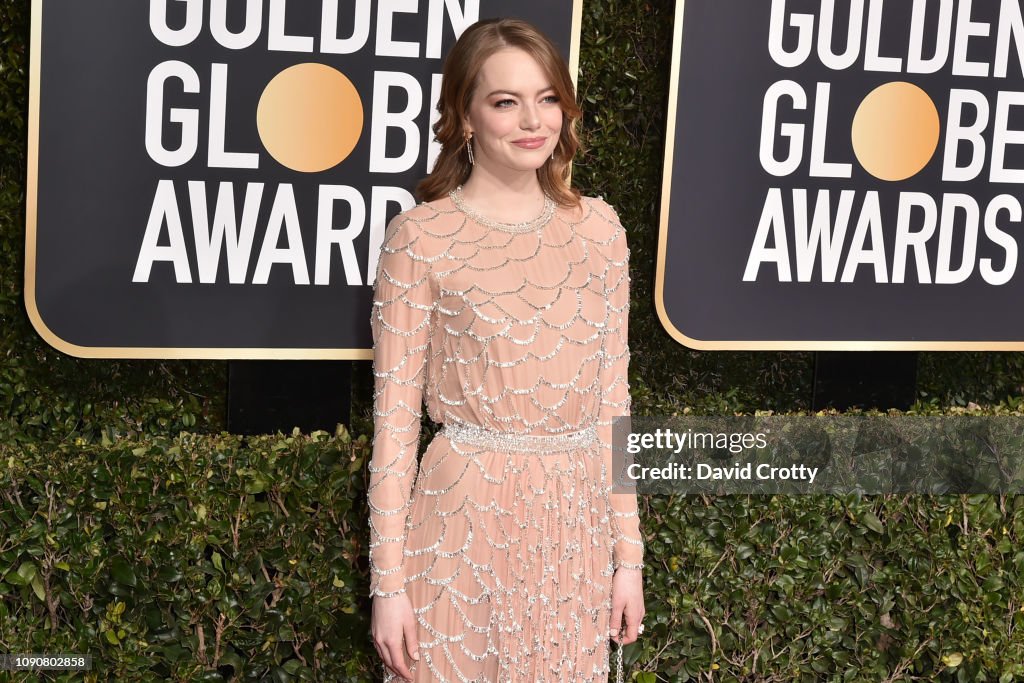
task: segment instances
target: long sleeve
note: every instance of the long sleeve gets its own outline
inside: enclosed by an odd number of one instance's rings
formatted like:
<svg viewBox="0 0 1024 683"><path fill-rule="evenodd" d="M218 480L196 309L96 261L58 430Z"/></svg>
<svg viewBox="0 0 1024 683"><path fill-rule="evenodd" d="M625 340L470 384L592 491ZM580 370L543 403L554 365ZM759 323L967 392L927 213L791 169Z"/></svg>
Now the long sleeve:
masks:
<svg viewBox="0 0 1024 683"><path fill-rule="evenodd" d="M374 433L369 486L371 595L390 597L406 590L403 558L412 487L418 470L417 456L422 412L422 393L426 375L433 299L429 278L429 264L416 251L417 223L399 215L387 228L376 277L371 320L374 348L373 362L374 384Z"/></svg>
<svg viewBox="0 0 1024 683"><path fill-rule="evenodd" d="M606 470L610 476L613 487L610 496L613 511L612 528L614 537L613 566L638 569L643 568L644 546L639 524L637 497L635 490L627 493L614 493L614 481L623 474L613 470L612 443L612 426L614 416L631 416L631 399L629 391L628 372L630 353L628 343L628 318L630 303L629 251L625 232L613 210L609 208L608 212L616 225L615 238L610 246L609 261L605 279L605 294L609 302L609 315L607 323L603 363L601 369L601 402L598 425Z"/></svg>

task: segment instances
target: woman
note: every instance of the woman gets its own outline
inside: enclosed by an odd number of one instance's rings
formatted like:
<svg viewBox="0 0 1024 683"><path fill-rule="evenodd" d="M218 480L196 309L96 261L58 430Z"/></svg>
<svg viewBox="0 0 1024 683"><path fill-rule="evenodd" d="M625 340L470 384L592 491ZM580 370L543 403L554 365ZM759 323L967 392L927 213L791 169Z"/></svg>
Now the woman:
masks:
<svg viewBox="0 0 1024 683"><path fill-rule="evenodd" d="M484 20L467 29L446 59L435 134L442 147L433 171L416 189L422 202L389 224L377 270L373 311L376 430L370 471L372 631L388 680L398 677L419 681L608 681L610 636L623 646L636 640L644 612L642 585L643 550L635 494L611 494L611 424L613 416L629 414L627 329L629 301L628 248L616 213L600 199L582 198L568 183L568 166L579 145L574 126L580 115L568 70L555 47L531 25L517 20ZM431 419L445 425L416 463L423 393Z"/></svg>

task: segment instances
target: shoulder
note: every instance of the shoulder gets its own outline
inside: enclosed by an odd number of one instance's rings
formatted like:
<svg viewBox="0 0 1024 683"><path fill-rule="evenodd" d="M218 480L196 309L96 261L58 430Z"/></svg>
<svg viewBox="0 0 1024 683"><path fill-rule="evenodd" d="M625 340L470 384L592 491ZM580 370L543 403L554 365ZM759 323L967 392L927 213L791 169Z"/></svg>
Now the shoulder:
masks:
<svg viewBox="0 0 1024 683"><path fill-rule="evenodd" d="M447 195L430 201L422 201L409 209L403 213L422 219L426 219L433 218L439 215L451 213L454 211L454 205L451 198Z"/></svg>
<svg viewBox="0 0 1024 683"><path fill-rule="evenodd" d="M615 208L600 196L594 197L585 196L581 198L584 217L583 222L592 226L592 232L596 239L603 243L605 247L605 252L612 260L621 261L629 255L626 231Z"/></svg>
<svg viewBox="0 0 1024 683"><path fill-rule="evenodd" d="M621 228L621 221L616 210L612 205L605 201L602 196L583 196L581 199L583 209L585 214L590 213Z"/></svg>
<svg viewBox="0 0 1024 683"><path fill-rule="evenodd" d="M414 247L413 245L425 247L447 233L446 224L451 222L452 213L449 199L445 198L429 202L418 203L394 216L386 227L384 241L387 246L394 248ZM427 251L433 251L428 246Z"/></svg>
<svg viewBox="0 0 1024 683"><path fill-rule="evenodd" d="M443 208L441 204L443 200L437 200L433 202L422 202L400 212L392 218L387 227L388 233L401 229L405 231L415 231L417 227L435 220L441 215Z"/></svg>

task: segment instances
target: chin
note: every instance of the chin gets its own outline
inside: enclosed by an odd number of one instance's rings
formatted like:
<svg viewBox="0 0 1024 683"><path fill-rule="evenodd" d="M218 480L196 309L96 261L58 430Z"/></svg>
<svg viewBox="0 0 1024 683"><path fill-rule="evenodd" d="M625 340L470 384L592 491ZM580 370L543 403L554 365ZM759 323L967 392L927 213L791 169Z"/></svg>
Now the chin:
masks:
<svg viewBox="0 0 1024 683"><path fill-rule="evenodd" d="M525 159L521 158L516 164L509 164L514 167L518 167L522 170L536 170L544 166L544 165L550 158L550 152L545 153L539 153L532 159Z"/></svg>
<svg viewBox="0 0 1024 683"><path fill-rule="evenodd" d="M515 172L522 172L535 171L544 166L543 159L535 163L524 162L523 160L519 160L516 162L510 162L501 164L501 167Z"/></svg>

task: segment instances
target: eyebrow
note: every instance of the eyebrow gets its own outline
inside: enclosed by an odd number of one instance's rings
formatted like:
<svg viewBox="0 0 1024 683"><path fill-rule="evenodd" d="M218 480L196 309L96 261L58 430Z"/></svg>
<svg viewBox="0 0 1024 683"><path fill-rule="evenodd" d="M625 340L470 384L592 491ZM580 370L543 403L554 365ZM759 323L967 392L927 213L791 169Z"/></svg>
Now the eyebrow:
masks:
<svg viewBox="0 0 1024 683"><path fill-rule="evenodd" d="M499 89L491 92L486 96L489 97L496 95L503 94L507 94L519 97L523 96L521 93L509 90L503 90ZM537 92L540 94L550 91L555 90L554 86L549 86Z"/></svg>

